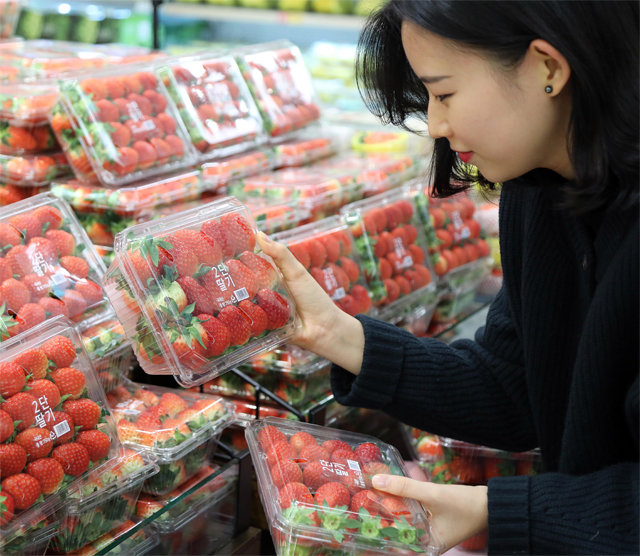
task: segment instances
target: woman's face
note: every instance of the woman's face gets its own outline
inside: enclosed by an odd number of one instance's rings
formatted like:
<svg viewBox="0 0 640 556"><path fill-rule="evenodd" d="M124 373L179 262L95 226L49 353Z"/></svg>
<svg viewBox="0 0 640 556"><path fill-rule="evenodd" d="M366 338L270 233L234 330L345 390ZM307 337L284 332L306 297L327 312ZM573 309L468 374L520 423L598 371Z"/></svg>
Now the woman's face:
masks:
<svg viewBox="0 0 640 556"><path fill-rule="evenodd" d="M479 54L456 47L455 44L427 31L415 24L405 21L402 27L403 46L412 69L425 86L429 94L428 119L429 132L432 137L448 139L451 149L457 151L461 159L476 166L487 179L493 182L501 182L518 177L535 168L549 168L568 178L573 175L567 151L566 141L569 115L566 102L545 93L546 69L540 57L528 52L521 64L508 73Z"/></svg>

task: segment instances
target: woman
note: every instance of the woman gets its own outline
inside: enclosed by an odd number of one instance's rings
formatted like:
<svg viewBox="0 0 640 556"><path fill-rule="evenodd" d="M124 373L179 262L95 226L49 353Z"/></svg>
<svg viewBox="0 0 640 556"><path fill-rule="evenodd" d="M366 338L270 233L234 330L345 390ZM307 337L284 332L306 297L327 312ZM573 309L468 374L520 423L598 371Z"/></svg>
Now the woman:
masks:
<svg viewBox="0 0 640 556"><path fill-rule="evenodd" d="M418 339L401 330L362 315L354 318L340 312L284 247L261 237L261 246L277 262L297 303L302 325L293 341L333 361L332 388L339 403L381 409L411 425L443 435L511 451L541 448L544 472L536 477L495 478L486 486L438 485L382 475L374 482L378 489L419 499L433 513L433 525L447 548L488 527L489 553L638 553L638 336L638 2L486 2L393 0L368 20L359 43L358 77L370 109L384 120L401 126L408 116L426 116L429 132L436 140L433 177L437 196L452 193L451 182L464 183L466 162L477 167L486 186L503 181L500 211L500 234L504 284L475 339L446 344L430 339Z"/></svg>

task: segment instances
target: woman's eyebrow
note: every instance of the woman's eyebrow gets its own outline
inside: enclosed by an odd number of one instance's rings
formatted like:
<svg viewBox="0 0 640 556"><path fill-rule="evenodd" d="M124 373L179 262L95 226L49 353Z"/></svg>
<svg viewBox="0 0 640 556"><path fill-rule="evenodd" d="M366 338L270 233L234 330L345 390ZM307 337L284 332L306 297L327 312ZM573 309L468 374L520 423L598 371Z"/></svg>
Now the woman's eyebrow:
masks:
<svg viewBox="0 0 640 556"><path fill-rule="evenodd" d="M428 84L432 84L451 77L450 75L442 75L438 76L420 76L419 78L423 83Z"/></svg>

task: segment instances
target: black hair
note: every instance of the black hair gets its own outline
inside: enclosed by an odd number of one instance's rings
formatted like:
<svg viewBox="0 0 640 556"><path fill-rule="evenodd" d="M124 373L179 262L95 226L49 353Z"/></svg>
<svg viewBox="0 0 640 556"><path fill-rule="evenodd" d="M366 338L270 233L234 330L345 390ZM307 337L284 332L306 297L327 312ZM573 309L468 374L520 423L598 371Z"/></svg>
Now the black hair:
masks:
<svg viewBox="0 0 640 556"><path fill-rule="evenodd" d="M408 128L407 118L413 116L426 121L429 98L425 88L410 67L401 43L401 27L403 20L408 20L435 34L480 51L505 67L515 67L523 58L531 41L540 38L546 40L563 54L571 67L572 108L568 146L575 173L575 184L566 189L565 204L578 214L610 206L636 206L638 201L639 152L639 64L638 53L639 31L639 3L635 1L547 1L392 0L369 17L359 39L356 66L358 85L367 107L384 122ZM431 172L435 196L446 196L466 188L475 181L488 188L494 186L481 175L470 174L451 149L446 138L438 138L435 143Z"/></svg>

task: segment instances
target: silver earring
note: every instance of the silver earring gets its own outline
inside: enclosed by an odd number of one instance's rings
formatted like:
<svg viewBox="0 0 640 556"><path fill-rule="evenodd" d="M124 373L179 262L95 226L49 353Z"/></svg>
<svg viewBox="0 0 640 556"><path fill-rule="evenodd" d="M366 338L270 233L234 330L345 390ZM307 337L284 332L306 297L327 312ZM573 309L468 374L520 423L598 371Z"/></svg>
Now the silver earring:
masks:
<svg viewBox="0 0 640 556"><path fill-rule="evenodd" d="M553 92L553 87L551 85L547 85L544 90L545 90L545 93L549 94Z"/></svg>

